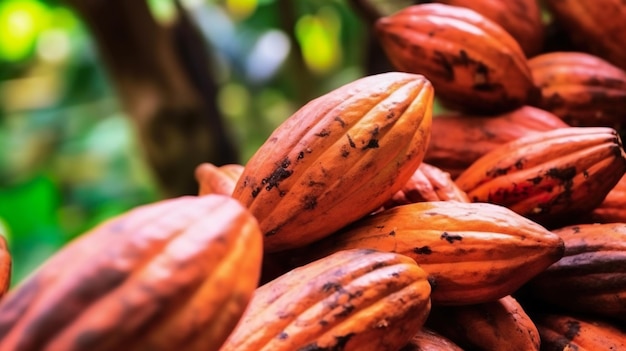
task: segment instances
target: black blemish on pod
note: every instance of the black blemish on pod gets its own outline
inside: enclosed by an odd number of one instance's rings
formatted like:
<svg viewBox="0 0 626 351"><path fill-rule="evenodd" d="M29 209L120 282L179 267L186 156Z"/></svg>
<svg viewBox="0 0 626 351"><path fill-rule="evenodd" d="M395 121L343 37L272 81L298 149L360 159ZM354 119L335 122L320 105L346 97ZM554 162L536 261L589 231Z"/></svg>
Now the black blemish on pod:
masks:
<svg viewBox="0 0 626 351"><path fill-rule="evenodd" d="M286 170L292 162L286 157L276 168L269 177L262 179L262 184L266 185L265 190L269 191L273 188L278 186L281 181L291 176L293 172L292 170Z"/></svg>
<svg viewBox="0 0 626 351"><path fill-rule="evenodd" d="M349 143L350 147L352 148L356 148L356 145L352 139L349 134L345 135L347 136Z"/></svg>
<svg viewBox="0 0 626 351"><path fill-rule="evenodd" d="M413 252L419 255L427 255L432 253L432 249L428 246L424 246L422 247L417 247L413 249Z"/></svg>
<svg viewBox="0 0 626 351"><path fill-rule="evenodd" d="M376 139L370 139L368 142L362 149L363 150L374 148L379 148L378 140Z"/></svg>
<svg viewBox="0 0 626 351"><path fill-rule="evenodd" d="M327 129L322 129L319 133L315 133L314 135L320 137L325 137L330 135L330 131L326 130Z"/></svg>
<svg viewBox="0 0 626 351"><path fill-rule="evenodd" d="M447 232L443 232L440 237L441 240L445 240L452 244L453 243L456 241L462 241L463 237L460 235L450 234Z"/></svg>

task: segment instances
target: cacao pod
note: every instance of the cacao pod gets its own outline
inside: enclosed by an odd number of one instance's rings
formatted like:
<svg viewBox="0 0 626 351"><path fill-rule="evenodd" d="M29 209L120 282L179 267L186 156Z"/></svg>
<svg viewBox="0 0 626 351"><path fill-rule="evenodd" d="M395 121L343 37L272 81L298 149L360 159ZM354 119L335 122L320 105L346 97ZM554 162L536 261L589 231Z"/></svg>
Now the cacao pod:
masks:
<svg viewBox="0 0 626 351"><path fill-rule="evenodd" d="M578 312L619 319L626 322L626 223L608 223L606 224L583 224L564 227L552 231L563 239L565 246L565 252L562 258L532 279L525 287L531 296L539 300L572 312Z"/></svg>
<svg viewBox="0 0 626 351"><path fill-rule="evenodd" d="M464 349L480 351L511 350L540 351L540 337L536 326L519 302L513 297L509 295L496 300L478 304L459 306L434 306L426 322L428 327L448 338Z"/></svg>
<svg viewBox="0 0 626 351"><path fill-rule="evenodd" d="M297 268L259 287L238 326L230 336L221 351L260 351L333 350L394 351L400 349L423 325L430 310L430 286L425 272L411 259L402 255L371 250L344 250Z"/></svg>
<svg viewBox="0 0 626 351"><path fill-rule="evenodd" d="M435 166L450 174L453 180L475 161L486 153L503 144L532 133L568 127L558 116L544 110L526 105L512 111L495 116L469 115L454 113L441 114L434 116L431 131L431 138L424 158L424 162Z"/></svg>
<svg viewBox="0 0 626 351"><path fill-rule="evenodd" d="M504 28L519 44L527 57L531 57L539 53L543 48L544 34L544 25L542 21L540 6L536 0L437 0L436 2L448 5L464 7L469 8L483 15Z"/></svg>
<svg viewBox="0 0 626 351"><path fill-rule="evenodd" d="M217 166L211 163L202 163L196 167L194 175L199 186L198 195L217 194L227 195L231 196L238 180L243 172L244 166L239 164L228 164L220 166Z"/></svg>
<svg viewBox="0 0 626 351"><path fill-rule="evenodd" d="M492 114L506 112L531 102L539 97L539 93L533 82L525 55L516 40L500 26L484 16L468 8L433 3L409 6L391 15L382 17L375 23L375 30L382 47L393 66L400 71L421 74L431 81L441 102L452 109Z"/></svg>
<svg viewBox="0 0 626 351"><path fill-rule="evenodd" d="M531 315L540 334L542 351L583 351L616 350L626 350L626 333L623 329L603 320L591 319L587 317L573 316L555 313L541 313L543 314Z"/></svg>
<svg viewBox="0 0 626 351"><path fill-rule="evenodd" d="M600 58L587 53L577 52L551 52L536 56L528 61L535 83L541 91L541 99L537 102L537 106L553 113L561 118L571 126L592 127L600 126L613 128L619 130L626 125L626 71L619 68Z"/></svg>
<svg viewBox="0 0 626 351"><path fill-rule="evenodd" d="M578 216L588 213L600 204L608 193L626 172L626 157L617 132L611 128L597 127L568 127L529 135L500 146L478 159L455 180L458 186L467 193L471 201L495 203L504 206L545 226L554 227L562 223L568 223Z"/></svg>
<svg viewBox="0 0 626 351"><path fill-rule="evenodd" d="M573 42L581 49L601 57L626 70L626 47L622 44L626 42L626 7L623 0L546 0L545 3L549 12L557 23L566 30Z"/></svg>
<svg viewBox="0 0 626 351"><path fill-rule="evenodd" d="M379 208L405 184L421 163L430 135L433 101L433 87L422 75L395 72L390 72L358 79L306 104L277 128L247 163L232 196L241 201L258 219L263 233L266 252L273 252L306 245L328 235L355 220Z"/></svg>
<svg viewBox="0 0 626 351"><path fill-rule="evenodd" d="M416 202L435 201L451 201L470 202L466 194L456 185L447 172L444 172L438 168L423 162L414 173L402 189L395 194L383 207L390 208L399 205Z"/></svg>
<svg viewBox="0 0 626 351"><path fill-rule="evenodd" d="M9 292L0 303L0 350L4 351L155 350L218 350L243 313L258 283L262 253L262 236L255 218L235 200L223 195L207 195L202 197L181 197L141 206L101 224L61 249L25 280Z"/></svg>
<svg viewBox="0 0 626 351"><path fill-rule="evenodd" d="M447 338L425 327L423 327L420 331L412 337L408 344L398 351L463 351L462 349Z"/></svg>
<svg viewBox="0 0 626 351"><path fill-rule="evenodd" d="M511 294L533 277L544 270L563 255L563 243L559 237L537 224L503 207L485 203L438 202L422 202L396 206L361 219L329 237L288 254L293 265L297 266L340 250L363 248L399 253L411 257L429 274L433 288L431 296L433 304L460 305L486 302Z"/></svg>

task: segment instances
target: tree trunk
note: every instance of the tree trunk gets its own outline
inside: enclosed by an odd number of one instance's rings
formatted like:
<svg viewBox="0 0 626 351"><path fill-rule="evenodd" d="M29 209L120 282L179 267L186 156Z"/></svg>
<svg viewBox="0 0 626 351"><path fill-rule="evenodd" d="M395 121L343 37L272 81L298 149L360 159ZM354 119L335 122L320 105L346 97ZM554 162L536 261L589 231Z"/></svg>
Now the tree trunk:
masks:
<svg viewBox="0 0 626 351"><path fill-rule="evenodd" d="M215 102L217 87L210 73L210 57L207 51L207 45L186 14L179 8L176 20L168 25L159 24L153 17L145 0L67 0L68 4L74 8L89 28L105 67L127 114L133 121L146 158L165 198L197 193L198 186L194 178L194 167L203 162L209 162L219 165L238 162L238 153L220 116Z"/></svg>

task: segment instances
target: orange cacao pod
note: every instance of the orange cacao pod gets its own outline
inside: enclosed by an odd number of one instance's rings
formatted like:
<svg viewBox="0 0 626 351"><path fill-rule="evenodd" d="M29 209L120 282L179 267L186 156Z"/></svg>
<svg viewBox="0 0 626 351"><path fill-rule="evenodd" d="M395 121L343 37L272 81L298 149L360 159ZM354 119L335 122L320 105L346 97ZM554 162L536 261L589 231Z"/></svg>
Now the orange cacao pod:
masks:
<svg viewBox="0 0 626 351"><path fill-rule="evenodd" d="M12 257L8 248L6 240L1 234L0 236L0 299L9 289L11 279Z"/></svg>
<svg viewBox="0 0 626 351"><path fill-rule="evenodd" d="M513 297L509 295L496 300L478 304L459 306L434 306L427 320L427 326L448 338L464 349L480 351L511 350L540 351L540 339L538 331L533 322L520 303Z"/></svg>
<svg viewBox="0 0 626 351"><path fill-rule="evenodd" d="M455 109L485 113L499 113L511 110L538 99L538 89L534 86L525 55L516 40L500 26L482 15L468 8L433 3L409 6L389 16L381 17L376 23L375 28L381 44L392 65L400 71L422 74L431 81L437 93L438 99L448 106Z"/></svg>
<svg viewBox="0 0 626 351"><path fill-rule="evenodd" d="M544 34L544 25L542 21L540 8L537 0L437 0L436 2L448 5L464 7L469 8L483 15L504 28L519 44L528 58L539 53L543 48Z"/></svg>
<svg viewBox="0 0 626 351"><path fill-rule="evenodd" d="M411 259L402 255L371 250L344 250L293 270L259 287L238 326L230 336L221 351L280 351L303 350L337 350L392 351L400 349L422 327L430 310L430 286L425 272Z"/></svg>
<svg viewBox="0 0 626 351"><path fill-rule="evenodd" d="M228 164L220 166L217 166L211 163L202 163L195 168L195 178L199 185L198 195L216 194L231 195L239 178L243 172L244 166L239 164Z"/></svg>
<svg viewBox="0 0 626 351"><path fill-rule="evenodd" d="M606 321L594 319L588 317L574 316L552 313L553 314L542 313L544 314L531 315L539 331L541 339L541 351L577 351L626 350L626 332L622 329Z"/></svg>
<svg viewBox="0 0 626 351"><path fill-rule="evenodd" d="M583 50L599 56L626 70L626 33L626 7L623 0L546 0L545 3L550 13L558 24L565 29L574 43Z"/></svg>
<svg viewBox="0 0 626 351"><path fill-rule="evenodd" d="M559 237L537 224L501 206L483 203L440 202L422 202L397 206L363 218L333 235L289 255L296 266L339 250L365 248L398 253L411 257L429 274L433 287L431 298L434 304L458 305L487 302L511 294L531 278L555 262L562 256L563 244Z"/></svg>
<svg viewBox="0 0 626 351"><path fill-rule="evenodd" d="M621 69L598 57L587 53L577 52L552 52L539 55L527 61L535 83L541 91L541 98L536 105L553 113L561 118L571 126L600 126L609 127L619 130L626 125L626 71Z"/></svg>
<svg viewBox="0 0 626 351"><path fill-rule="evenodd" d="M306 104L277 128L247 163L233 194L257 217L264 235L265 252L273 252L305 245L328 235L349 223L379 208L406 183L421 162L430 136L433 99L433 87L422 75L392 72L362 78L341 87Z"/></svg>
<svg viewBox="0 0 626 351"><path fill-rule="evenodd" d="M606 195L626 172L626 156L616 131L610 128L598 127L568 127L529 135L500 146L477 160L455 180L458 186L467 193L473 202L489 202L507 207L520 214L547 226L556 226L560 223L567 223L577 216L588 213L600 204Z"/></svg>
<svg viewBox="0 0 626 351"><path fill-rule="evenodd" d="M423 327L420 331L412 337L408 344L398 351L463 351L462 349L447 338L425 327Z"/></svg>
<svg viewBox="0 0 626 351"><path fill-rule="evenodd" d="M451 201L470 202L466 194L456 185L447 172L444 172L438 168L423 162L414 173L402 189L395 194L383 207L390 208L399 205L416 202L433 201Z"/></svg>
<svg viewBox="0 0 626 351"><path fill-rule="evenodd" d="M183 197L141 206L105 222L61 249L29 277L8 293L0 303L0 350L4 351L155 350L218 350L243 313L258 283L262 250L262 236L255 218L234 199L221 195L208 195L201 197Z"/></svg>
<svg viewBox="0 0 626 351"><path fill-rule="evenodd" d="M565 246L565 252L563 258L532 279L527 285L528 291L532 296L539 300L572 312L581 312L614 318L626 321L626 223L608 223L606 224L587 224L575 225L553 230L557 234L563 239Z"/></svg>
<svg viewBox="0 0 626 351"><path fill-rule="evenodd" d="M424 158L424 162L434 165L446 172L454 179L476 160L488 152L503 144L532 133L568 127L558 116L538 108L526 105L512 111L495 116L481 116L452 113L434 116L431 131L431 138Z"/></svg>

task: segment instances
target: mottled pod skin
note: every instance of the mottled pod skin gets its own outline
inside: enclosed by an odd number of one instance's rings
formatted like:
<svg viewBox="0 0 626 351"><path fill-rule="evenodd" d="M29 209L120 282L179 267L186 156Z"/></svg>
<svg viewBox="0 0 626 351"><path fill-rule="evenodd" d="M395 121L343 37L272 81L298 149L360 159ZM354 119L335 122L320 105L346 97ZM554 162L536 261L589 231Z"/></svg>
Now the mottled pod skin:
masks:
<svg viewBox="0 0 626 351"><path fill-rule="evenodd" d="M574 221L580 216L588 213L601 203L604 198L626 172L626 157L619 137L615 129L600 127L568 127L529 135L500 146L478 159L455 180L458 186L467 193L471 201L495 203L507 207L550 228Z"/></svg>
<svg viewBox="0 0 626 351"><path fill-rule="evenodd" d="M317 350L368 351L397 351L422 327L430 310L430 286L425 272L410 258L402 255L371 250L345 250L322 258L307 265L296 268L258 288L243 317L220 351L308 351Z"/></svg>
<svg viewBox="0 0 626 351"><path fill-rule="evenodd" d="M433 3L409 6L389 16L382 17L376 22L375 29L382 47L393 66L400 71L421 74L430 80L435 88L438 98L447 106L459 110L493 114L509 111L535 100L538 96L538 89L534 86L525 55L516 40L500 26L486 17L468 8Z"/></svg>
<svg viewBox="0 0 626 351"><path fill-rule="evenodd" d="M424 326L419 332L412 337L408 344L398 351L464 351L459 346L447 338L436 332Z"/></svg>
<svg viewBox="0 0 626 351"><path fill-rule="evenodd" d="M479 304L460 306L434 306L427 320L427 326L450 339L464 349L479 351L510 350L540 351L540 339L538 331L534 323L519 302L513 297L509 295L499 299Z"/></svg>
<svg viewBox="0 0 626 351"><path fill-rule="evenodd" d="M626 223L609 223L605 224L583 224L564 227L552 231L562 238L565 244L565 252L563 257L529 282L525 288L533 297L539 300L575 313L579 312L626 321Z"/></svg>
<svg viewBox="0 0 626 351"><path fill-rule="evenodd" d="M442 114L434 116L431 131L431 139L424 158L424 162L438 167L444 171L449 173L454 180L475 161L479 158L501 145L532 133L546 131L569 126L557 116L547 111L526 105L514 110L495 116L473 115L454 113Z"/></svg>
<svg viewBox="0 0 626 351"><path fill-rule="evenodd" d="M420 164L429 140L434 92L428 80L420 75L396 72L391 72L362 78L347 84L306 104L278 127L247 163L233 193L258 219L264 235L264 250L272 252L303 246L326 236L355 220L377 209L404 185Z"/></svg>
<svg viewBox="0 0 626 351"><path fill-rule="evenodd" d="M399 253L413 258L429 275L433 288L431 296L433 304L460 305L486 302L509 295L560 258L563 252L563 242L559 237L537 224L501 206L483 203L469 203L441 201L415 203L393 207L362 219L328 237L289 255L295 265L322 257L338 250L366 248Z"/></svg>
<svg viewBox="0 0 626 351"><path fill-rule="evenodd" d="M626 70L626 26L626 7L623 0L545 0L545 4L559 26L563 27L570 38L581 50L597 55Z"/></svg>
<svg viewBox="0 0 626 351"><path fill-rule="evenodd" d="M544 41L544 25L542 21L540 7L537 0L436 0L436 2L448 5L464 7L469 8L481 14L495 22L504 28L519 44L527 57L531 57L537 54L542 50Z"/></svg>
<svg viewBox="0 0 626 351"><path fill-rule="evenodd" d="M592 127L609 127L619 130L626 126L626 71L615 66L597 56L580 52L552 52L539 55L527 61L535 83L541 91L541 99L537 101L537 106L553 113L558 116L571 126Z"/></svg>
<svg viewBox="0 0 626 351"><path fill-rule="evenodd" d="M540 314L533 314L532 317L539 331L541 339L541 351L595 351L606 350L611 351L626 350L626 331L618 326L607 321L586 317L555 313L544 313Z"/></svg>
<svg viewBox="0 0 626 351"><path fill-rule="evenodd" d="M244 166L239 164L228 164L220 166L217 166L211 163L202 163L196 167L194 176L199 186L198 195L217 194L227 195L231 196L238 180L243 172Z"/></svg>
<svg viewBox="0 0 626 351"><path fill-rule="evenodd" d="M135 351L218 350L243 313L258 283L262 250L262 236L255 218L233 198L222 195L208 195L201 197L181 197L141 206L97 226L60 250L22 283L10 291L0 303L0 351L91 351L130 350Z"/></svg>
<svg viewBox="0 0 626 351"><path fill-rule="evenodd" d="M8 291L10 286L11 280L12 258L11 254L8 247L6 240L4 236L0 235L0 299Z"/></svg>
<svg viewBox="0 0 626 351"><path fill-rule="evenodd" d="M470 202L465 192L459 189L452 179L449 174L434 166L424 163L422 163L401 190L394 194L390 200L385 203L384 208L390 208L399 205L417 202L432 201L451 201Z"/></svg>

